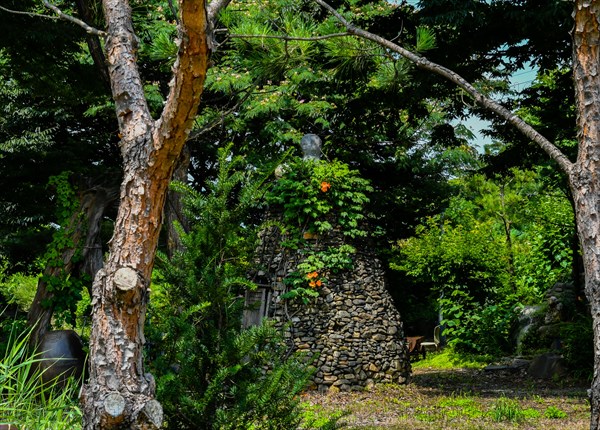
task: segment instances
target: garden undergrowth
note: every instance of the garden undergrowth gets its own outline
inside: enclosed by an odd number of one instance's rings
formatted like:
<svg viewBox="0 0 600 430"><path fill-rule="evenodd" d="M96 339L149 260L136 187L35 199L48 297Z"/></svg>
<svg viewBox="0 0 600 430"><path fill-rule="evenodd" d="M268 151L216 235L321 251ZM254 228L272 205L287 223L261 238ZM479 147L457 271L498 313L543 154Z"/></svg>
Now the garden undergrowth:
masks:
<svg viewBox="0 0 600 430"><path fill-rule="evenodd" d="M473 357L457 356L449 352L428 355L428 359L413 363L413 375L410 384L381 384L365 391L326 395L310 392L305 394L303 405L313 414L317 413L323 416L342 411L348 414L339 421L349 430L414 429L426 430L441 429L536 429L553 430L589 428L590 415L585 383L532 380L522 375L490 375L482 370L483 362Z"/></svg>

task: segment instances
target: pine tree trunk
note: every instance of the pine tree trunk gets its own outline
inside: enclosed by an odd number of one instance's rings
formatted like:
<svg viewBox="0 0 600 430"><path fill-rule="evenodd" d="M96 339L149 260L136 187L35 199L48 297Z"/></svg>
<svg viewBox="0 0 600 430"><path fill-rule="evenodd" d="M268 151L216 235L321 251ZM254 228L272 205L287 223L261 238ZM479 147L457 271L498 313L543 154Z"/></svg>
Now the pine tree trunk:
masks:
<svg viewBox="0 0 600 430"><path fill-rule="evenodd" d="M585 290L587 298L590 304L593 321L594 345L594 374L590 393L591 411L591 422L590 429L600 429L600 379L599 375L600 365L600 243L600 233L597 222L600 218L600 190L596 181L589 181L590 177L589 172L581 172L582 178L573 184L575 201L578 206L577 221L583 253L585 280Z"/></svg>
<svg viewBox="0 0 600 430"><path fill-rule="evenodd" d="M149 287L167 191L175 166L194 121L208 66L208 28L204 0L180 0L179 51L166 103L160 119L155 122L150 115L136 61L137 39L133 31L130 6L126 0L102 0L107 24L106 55L112 91L119 123L124 171L119 207L107 262L94 281L92 299L92 330L90 340L90 373L88 383L82 388L81 399L84 416L84 429L158 429L162 424L162 406L154 398L155 386L152 376L145 372L142 358L144 320L149 297Z"/></svg>
<svg viewBox="0 0 600 430"><path fill-rule="evenodd" d="M161 215L169 172L165 171L162 178L152 177L145 166L146 160L129 160L125 167L125 181L122 186L120 206L110 247L110 256L104 268L99 271L93 286L92 314L93 318L90 346L90 379L82 393L86 429L118 428L145 429L159 428L162 423L162 410L157 402L153 400L155 387L151 375L145 374L142 358L144 316L147 308L152 263L161 224Z"/></svg>
<svg viewBox="0 0 600 430"><path fill-rule="evenodd" d="M600 429L600 244L600 70L600 1L576 0L575 5L573 39L574 46L573 61L573 70L575 83L578 118L578 141L579 145L578 158L569 177L575 206L577 225L583 256L585 279L585 291L590 304L593 321L595 362L591 393L591 422L590 429Z"/></svg>

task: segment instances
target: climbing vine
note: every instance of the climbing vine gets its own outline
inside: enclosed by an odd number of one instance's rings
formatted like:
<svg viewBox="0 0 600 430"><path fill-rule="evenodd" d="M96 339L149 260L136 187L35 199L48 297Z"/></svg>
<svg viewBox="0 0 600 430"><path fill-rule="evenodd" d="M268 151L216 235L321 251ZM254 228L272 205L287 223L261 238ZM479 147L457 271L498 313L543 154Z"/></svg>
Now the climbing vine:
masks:
<svg viewBox="0 0 600 430"><path fill-rule="evenodd" d="M280 210L285 236L282 246L300 253L304 256L296 268L283 281L291 289L281 297L291 299L300 299L306 304L310 299L319 296L319 289L327 284L329 276L343 270L351 269L353 262L352 256L356 251L352 245L346 243L321 249L317 244L319 239L331 232L339 233L342 238L352 239L368 236L363 226L365 205L369 200L366 194L373 190L368 181L360 177L357 171L350 169L348 165L338 161L331 161L296 160L286 165L282 176L275 184L267 196L267 201L272 207Z"/></svg>
<svg viewBox="0 0 600 430"><path fill-rule="evenodd" d="M70 172L66 171L50 178L48 186L54 188L55 192L57 212L57 221L52 240L43 258L46 267L55 270L48 270L42 275L42 279L46 284L46 289L51 295L42 301L42 306L54 309L54 316L58 326L64 323L75 324L75 311L85 282L90 280L82 276L72 276L71 270L65 270L67 265L72 265L81 260L82 256L79 241L77 237L80 218L84 216L79 210L79 200L75 189L69 182Z"/></svg>
<svg viewBox="0 0 600 430"><path fill-rule="evenodd" d="M347 164L337 161L312 161L296 160L286 166L284 174L276 183L271 191L267 196L267 202L272 205L277 205L283 209L283 222L290 231L296 231L320 234L336 228L345 236L353 238L366 236L367 232L361 228L360 222L364 219L364 206L369 200L366 194L373 190L366 179L360 177L357 171L351 170Z"/></svg>

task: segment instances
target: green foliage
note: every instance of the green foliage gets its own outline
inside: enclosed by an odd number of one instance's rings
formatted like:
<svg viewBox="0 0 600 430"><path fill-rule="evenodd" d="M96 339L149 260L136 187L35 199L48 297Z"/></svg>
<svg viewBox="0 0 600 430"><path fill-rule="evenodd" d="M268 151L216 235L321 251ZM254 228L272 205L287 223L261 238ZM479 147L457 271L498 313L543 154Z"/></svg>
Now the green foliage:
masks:
<svg viewBox="0 0 600 430"><path fill-rule="evenodd" d="M487 225L477 226L469 231L461 225L453 227L449 220L443 220L440 227L440 218L431 218L426 226L417 229L417 236L400 242L397 249L399 255L391 263L391 268L402 271L420 283L431 286L430 300L436 301L439 310L443 316L444 333L450 344L465 351L489 354L496 354L507 349L508 334L511 324L511 302L500 307L501 295L505 290L504 279L500 276L506 267L506 256L501 242L493 246L494 240Z"/></svg>
<svg viewBox="0 0 600 430"><path fill-rule="evenodd" d="M57 218L60 225L67 224L75 211L78 207L78 202L76 194L76 191L69 182L69 177L72 172L66 171L58 175L51 177L49 181L48 186L55 189Z"/></svg>
<svg viewBox="0 0 600 430"><path fill-rule="evenodd" d="M491 412L492 419L497 422L506 421L515 423L519 423L526 419L526 415L517 400L504 397L502 397L494 402Z"/></svg>
<svg viewBox="0 0 600 430"><path fill-rule="evenodd" d="M573 371L576 376L591 379L593 374L594 360L594 346L593 325L591 316L588 314L578 317L575 321L562 324L560 329L561 349L566 365Z"/></svg>
<svg viewBox="0 0 600 430"><path fill-rule="evenodd" d="M81 260L81 251L77 242L76 236L82 233L77 231L78 219L84 215L79 212L79 202L75 190L69 182L70 172L64 172L59 175L51 178L49 185L55 189L57 204L57 214L58 224L53 235L52 243L48 247L43 259L45 267L56 269L51 272L47 271L41 277L46 283L46 290L54 295L43 303L42 306L53 307L55 320L59 326L66 322L74 327L77 304L81 298L81 293L89 279L83 275L72 274L62 270L65 265L65 255L72 254L68 264L74 264Z"/></svg>
<svg viewBox="0 0 600 430"><path fill-rule="evenodd" d="M488 355L497 356L512 352L513 347L510 337L513 331L517 315L514 302L510 301L493 305L485 305L479 308L477 302L472 302L441 298L440 303L440 309L445 318L442 322L445 328L444 332L450 339L449 344L453 346L460 351L474 352Z"/></svg>
<svg viewBox="0 0 600 430"><path fill-rule="evenodd" d="M491 292L502 287L504 280L501 276L506 265L506 256L501 240L493 235L489 224L482 224L471 227L467 225L453 225L451 221L440 216L427 219L423 225L418 227L415 237L399 241L395 250L398 256L391 263L392 268L403 272L422 283L435 284L440 291L450 295L456 288L460 290L455 295L474 297L481 301Z"/></svg>
<svg viewBox="0 0 600 430"><path fill-rule="evenodd" d="M531 222L521 228L516 245L518 247L515 256L516 285L519 290L523 292L522 297L539 297L550 286L560 281L568 280L571 276L573 253L570 245L574 235L574 221L572 207L569 201L563 196L559 194L543 194L537 200L535 206L526 206L526 216L531 217Z"/></svg>
<svg viewBox="0 0 600 430"><path fill-rule="evenodd" d="M47 186L50 177L69 171L77 178L94 178L97 185L106 176L118 179L119 174L110 168L120 168L116 132L117 127L114 108L97 109L94 116L85 115L85 111L106 104L110 91L101 78L88 49L85 32L76 26L55 20L37 19L31 16L3 13L0 19L2 27L6 30L1 36L0 63L0 169L4 173L0 179L0 187L3 191L0 197L0 251L10 262L10 272L23 271L29 273L39 270L37 263L44 253L53 233L52 223L57 224L53 195ZM18 1L8 0L3 6L16 10L44 13L39 3L29 0ZM61 2L60 7L68 13L73 5Z"/></svg>
<svg viewBox="0 0 600 430"><path fill-rule="evenodd" d="M301 238L316 235L326 236L330 232L340 233L345 237L351 239L368 236L363 226L365 219L365 206L369 201L367 194L373 190L368 181L362 178L346 164L336 161L331 162L296 159L284 167L284 174L275 183L266 196L266 200L274 212L282 214L281 227L286 235L283 245L302 254L302 260L295 271L289 274L283 281L292 288L281 297L289 299L299 299L306 303L311 299L318 296L318 288L326 284L328 276L353 267L352 255L357 251L352 245L346 243L333 247L322 249Z"/></svg>
<svg viewBox="0 0 600 430"><path fill-rule="evenodd" d="M217 411L213 428L222 429L272 429L295 428L300 424L302 417L298 395L306 386L311 375L306 369L306 365L296 357L286 359L287 350L278 331L266 325L254 327L240 333L234 342L235 350L234 366L226 367L226 363L222 363L222 368L207 391L209 393L214 390L215 397L230 397Z"/></svg>
<svg viewBox="0 0 600 430"><path fill-rule="evenodd" d="M230 156L229 147L220 151L218 176L205 193L199 193L182 184L175 184L173 188L183 193L184 207L190 223L190 231L179 230L184 247L170 261L160 255L154 281L155 285L150 305L147 332L148 346L147 355L157 379L157 394L164 407L169 427L180 429L270 429L297 428L303 416L296 396L305 386L310 374L306 367L310 357L291 356L280 334L272 325L267 324L241 331L241 315L245 290L255 286L244 278L251 265L256 235L250 212L258 203L264 181L252 179L242 157Z"/></svg>
<svg viewBox="0 0 600 430"><path fill-rule="evenodd" d="M573 233L572 211L568 200L561 194L549 192L536 172L513 169L508 175L491 179L478 175L452 181L459 191L443 214L426 219L416 230L416 235L398 242L391 264L392 268L401 271L416 288L427 288L427 299L436 301L444 320L445 332L450 344L467 351L498 355L511 352L511 331L516 320L516 308L522 304L538 303L546 290L558 280L569 279L572 262L570 243Z"/></svg>
<svg viewBox="0 0 600 430"><path fill-rule="evenodd" d="M339 24L315 5L296 0L278 0L267 2L233 2L219 16L219 32L214 33L220 48L212 58L214 65L208 70L202 109L195 123L191 138L199 143L191 146L196 159L212 160L215 142L234 141L236 153L246 154L251 163L258 166L291 150L298 154L297 143L305 132L320 134L329 156L350 163L371 181L376 192L370 195L380 232L388 241L398 238L398 231L411 232L419 217L437 211L446 197L448 176L463 168L472 169L478 154L471 148L464 127L449 125L450 117L445 108L447 102L423 97L423 91L430 92L433 86L426 74L416 73L413 65L374 43L355 37L335 37L310 40L292 40L288 38L311 38L340 32ZM371 2L351 2L344 5L349 16L361 18L356 24L383 31L386 36L413 49L434 49L433 31L414 22L418 19L409 5L376 0ZM147 48L174 38L174 31L153 28L147 38ZM211 161L191 167L200 171L190 173L201 182L206 177L205 166L211 166ZM171 56L168 49L157 49L153 61L167 62ZM431 129L446 125L446 138L433 141ZM386 246L383 240L375 245Z"/></svg>
<svg viewBox="0 0 600 430"><path fill-rule="evenodd" d="M565 419L568 417L567 413L558 408L554 406L549 406L544 413L544 417L546 418L553 419Z"/></svg>
<svg viewBox="0 0 600 430"><path fill-rule="evenodd" d="M437 44L435 38L435 36L431 30L431 29L422 26L417 28L416 50L419 52L423 52L431 50L436 48Z"/></svg>
<svg viewBox="0 0 600 430"><path fill-rule="evenodd" d="M68 430L81 428L82 414L77 404L77 398L79 381L68 379L66 387L57 390L50 384L41 384L40 371L37 365L40 357L28 351L28 331L18 336L14 332L0 360L0 415L0 424L10 424L43 430Z"/></svg>
<svg viewBox="0 0 600 430"><path fill-rule="evenodd" d="M352 238L366 235L366 231L361 228L361 221L365 220L364 207L369 200L365 194L373 191L368 181L360 177L357 171L351 170L347 164L336 161L329 162L323 161L304 161L298 159L285 167L285 174L273 186L266 198L269 204L282 208L284 225L291 230L300 232L323 233L338 227L344 235Z"/></svg>
<svg viewBox="0 0 600 430"><path fill-rule="evenodd" d="M310 374L306 369L306 364L297 357L287 358L287 350L278 331L268 324L235 333L223 333L218 350L198 337L193 327L179 327L178 340L184 344L177 364L172 364L167 373L162 372L158 381L158 397L165 407L168 425L180 429L273 429L296 428L302 419L302 415L297 396L305 387ZM197 355L201 343L207 349L203 358ZM168 357L163 356L158 359L163 363ZM153 365L160 366L160 362Z"/></svg>
<svg viewBox="0 0 600 430"><path fill-rule="evenodd" d="M27 311L32 303L36 293L38 275L30 275L22 272L18 272L10 274L7 273L8 266L8 262L0 262L0 294L6 299L9 304L17 304L22 311Z"/></svg>
<svg viewBox="0 0 600 430"><path fill-rule="evenodd" d="M302 250L306 256L298 265L296 271L291 273L284 279L284 283L293 289L282 295L282 298L290 299L299 298L306 304L309 302L309 298L319 296L318 289L327 283L327 277L331 274L335 274L342 270L347 270L353 267L352 255L357 251L353 246L347 244L343 244L336 247L329 247L323 250L315 250L309 248Z"/></svg>
<svg viewBox="0 0 600 430"><path fill-rule="evenodd" d="M302 424L298 429L305 430L317 429L326 430L335 430L343 427L343 425L338 424L338 420L349 414L348 412L340 411L333 412L325 410L318 404L314 405L306 402L301 404L303 415Z"/></svg>

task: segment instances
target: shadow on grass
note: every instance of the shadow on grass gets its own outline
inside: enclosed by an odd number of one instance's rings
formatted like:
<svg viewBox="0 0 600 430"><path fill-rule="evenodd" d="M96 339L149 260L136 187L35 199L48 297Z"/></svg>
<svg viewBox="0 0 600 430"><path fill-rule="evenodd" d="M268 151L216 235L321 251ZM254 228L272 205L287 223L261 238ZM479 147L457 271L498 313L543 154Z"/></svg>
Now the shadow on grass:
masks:
<svg viewBox="0 0 600 430"><path fill-rule="evenodd" d="M462 395L473 395L490 398L509 397L522 397L536 395L541 395L545 397L562 397L587 398L587 390L590 386L587 381L567 377L553 380L546 380L534 379L526 375L525 371L511 372L487 372L482 369L466 369L462 368L446 369L432 369L420 367L414 369L410 384L423 389L422 393L434 396L453 394Z"/></svg>

